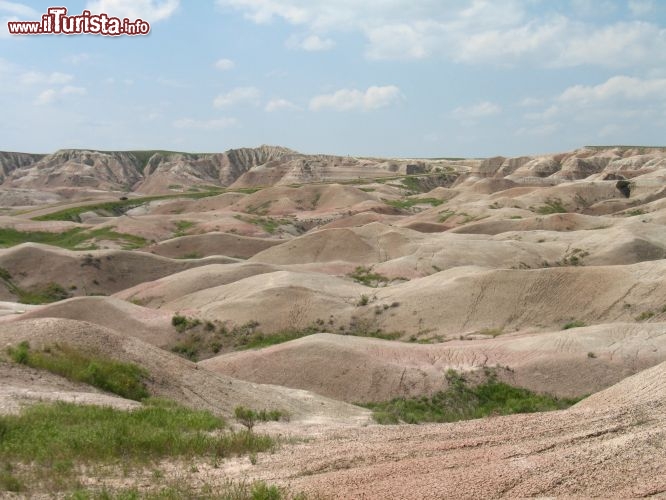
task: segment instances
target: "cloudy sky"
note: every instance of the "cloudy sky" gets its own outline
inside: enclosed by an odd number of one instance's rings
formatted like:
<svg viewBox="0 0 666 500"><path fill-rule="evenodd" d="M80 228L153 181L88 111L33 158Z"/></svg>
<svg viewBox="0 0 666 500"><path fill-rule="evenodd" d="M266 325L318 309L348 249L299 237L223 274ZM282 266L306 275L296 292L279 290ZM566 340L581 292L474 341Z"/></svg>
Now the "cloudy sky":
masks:
<svg viewBox="0 0 666 500"><path fill-rule="evenodd" d="M196 0L65 0L57 2L76 14L84 10L150 21L152 32L145 37L58 36L10 37L5 26L8 20L38 20L52 3L40 1L0 1L0 150L50 152L61 148L122 149L161 149L206 152L273 143L308 153L417 157L515 155L563 151L589 144L666 145L666 0Z"/></svg>

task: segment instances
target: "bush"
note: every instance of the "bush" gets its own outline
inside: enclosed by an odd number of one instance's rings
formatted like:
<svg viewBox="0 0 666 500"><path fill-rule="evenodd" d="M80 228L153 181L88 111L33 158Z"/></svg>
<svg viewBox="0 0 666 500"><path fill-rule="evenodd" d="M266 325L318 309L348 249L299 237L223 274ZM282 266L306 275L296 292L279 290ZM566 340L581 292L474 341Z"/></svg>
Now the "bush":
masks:
<svg viewBox="0 0 666 500"><path fill-rule="evenodd" d="M196 318L192 319L176 314L172 318L172 326L174 326L179 333L183 333L185 331L193 328L201 324L200 320Z"/></svg>
<svg viewBox="0 0 666 500"><path fill-rule="evenodd" d="M584 322L580 320L574 320L576 321L572 321L565 324L562 329L565 330L569 329L582 327L586 326L585 322Z"/></svg>
<svg viewBox="0 0 666 500"><path fill-rule="evenodd" d="M256 412L248 408L241 406L235 408L234 414L237 420L251 432L256 422L257 418Z"/></svg>
<svg viewBox="0 0 666 500"><path fill-rule="evenodd" d="M234 414L237 420L251 432L255 424L259 421L264 422L273 421L288 420L289 416L288 413L282 410L275 409L271 410L263 409L258 411L241 406L235 408Z"/></svg>
<svg viewBox="0 0 666 500"><path fill-rule="evenodd" d="M412 424L427 422L452 422L486 417L492 415L505 415L517 413L526 413L564 409L576 403L579 399L559 398L546 394L537 394L526 389L511 386L497 380L495 373L486 373L486 382L472 387L464 376L450 369L446 375L449 387L431 397L407 399L401 398L381 403L371 403L364 406L373 410L373 417L379 424L396 424L401 422Z"/></svg>
<svg viewBox="0 0 666 500"><path fill-rule="evenodd" d="M539 207L536 211L541 215L545 215L559 213L566 213L568 212L566 208L562 203L561 200L556 198L557 199L547 199L544 206Z"/></svg>
<svg viewBox="0 0 666 500"><path fill-rule="evenodd" d="M652 318L655 314L654 312L650 311L644 311L636 317L636 321L642 322Z"/></svg>
<svg viewBox="0 0 666 500"><path fill-rule="evenodd" d="M348 276L352 278L355 281L366 286L371 287L377 287L381 285L385 285L391 280L385 276L378 273L374 273L371 268L360 266L358 266L352 274L351 272Z"/></svg>

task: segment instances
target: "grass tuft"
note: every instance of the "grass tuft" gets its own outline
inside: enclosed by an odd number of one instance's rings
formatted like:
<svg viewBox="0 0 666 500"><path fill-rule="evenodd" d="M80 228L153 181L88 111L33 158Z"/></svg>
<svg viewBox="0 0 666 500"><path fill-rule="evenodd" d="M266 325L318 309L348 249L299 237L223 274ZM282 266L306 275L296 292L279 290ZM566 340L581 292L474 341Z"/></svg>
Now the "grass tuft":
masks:
<svg viewBox="0 0 666 500"><path fill-rule="evenodd" d="M558 213L567 213L568 211L560 199L554 198L556 199L547 199L544 206L537 208L536 212L542 215L546 215Z"/></svg>
<svg viewBox="0 0 666 500"><path fill-rule="evenodd" d="M126 398L139 401L148 397L149 393L144 382L148 375L147 371L137 365L117 361L97 356L92 356L65 345L56 344L41 351L31 350L28 342L22 342L16 347L9 347L8 352L14 362L54 373L73 381L82 382Z"/></svg>

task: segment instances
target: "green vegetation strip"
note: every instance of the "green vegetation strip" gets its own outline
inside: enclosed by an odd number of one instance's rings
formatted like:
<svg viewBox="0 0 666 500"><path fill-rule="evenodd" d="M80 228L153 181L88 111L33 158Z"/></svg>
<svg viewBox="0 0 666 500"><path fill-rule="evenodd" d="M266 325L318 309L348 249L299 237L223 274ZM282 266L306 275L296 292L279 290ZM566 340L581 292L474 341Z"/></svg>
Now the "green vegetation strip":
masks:
<svg viewBox="0 0 666 500"><path fill-rule="evenodd" d="M222 486L205 484L196 492L195 499L201 500L307 500L308 496L304 494L291 495L287 489L259 481L252 482L246 481L234 482L228 479ZM69 500L176 500L193 497L193 487L186 481L173 481L170 485L162 487L152 492L146 491L145 487L113 491L103 490L99 492L79 489L66 499Z"/></svg>
<svg viewBox="0 0 666 500"><path fill-rule="evenodd" d="M172 317L172 324L179 334L178 339L171 347L171 351L193 361L205 359L221 352L226 352L249 349L258 349L294 340L314 334L328 331L346 335L378 338L386 340L396 340L403 336L405 332L385 332L372 320L353 319L348 325L338 325L337 329L332 323L327 324L321 319L304 328L288 328L271 333L264 333L259 328L259 322L251 321L241 325L237 325L230 328L218 321L203 321L197 318L190 318L177 314ZM392 307L399 307L398 302L375 309L375 314L387 310ZM363 294L359 305L365 305L369 304L369 298Z"/></svg>
<svg viewBox="0 0 666 500"><path fill-rule="evenodd" d="M27 231L20 231L10 228L0 228L0 247L5 248L10 247L29 242L50 245L73 250L91 250L98 247L93 243L84 244L93 240L101 240L122 241L124 249L132 249L139 248L146 245L147 241L141 237L129 234L115 232L110 228L102 228L91 230L87 230L80 228L75 228L61 232Z"/></svg>
<svg viewBox="0 0 666 500"><path fill-rule="evenodd" d="M28 342L22 342L16 347L8 347L8 353L14 362L54 373L76 382L82 382L126 398L139 401L150 396L144 382L149 373L144 369L134 364L121 362L98 356L88 355L69 346L56 344L51 347L47 347L40 351L32 350Z"/></svg>
<svg viewBox="0 0 666 500"><path fill-rule="evenodd" d="M393 200L385 201L386 204L400 209L408 209L414 206L428 204L432 206L440 206L444 201L436 198L407 198L400 200Z"/></svg>
<svg viewBox="0 0 666 500"><path fill-rule="evenodd" d="M429 422L451 422L481 418L493 415L503 415L549 411L567 408L581 400L574 398L558 398L545 394L537 394L526 389L514 387L497 380L495 372L486 372L487 380L481 384L473 386L468 383L464 376L450 369L446 376L449 386L445 391L441 391L431 397L408 399L395 399L389 402L373 403L362 405L372 410L374 419L381 424L397 424L402 422L410 424Z"/></svg>
<svg viewBox="0 0 666 500"><path fill-rule="evenodd" d="M81 222L80 214L87 212L93 212L108 216L120 216L132 209L153 201L182 198L193 199L198 199L222 194L225 190L219 189L207 191L145 197L86 205L70 208L33 218L33 220L46 221L66 221Z"/></svg>
<svg viewBox="0 0 666 500"><path fill-rule="evenodd" d="M225 421L207 411L188 409L166 400L149 400L145 406L129 412L108 407L78 405L70 403L39 404L24 408L21 415L0 416L0 463L8 464L19 463L18 472L13 474L7 469L2 487L16 491L24 490L24 485L47 482L48 491L69 490L78 483L76 479L77 468L84 464L104 464L121 466L124 470L165 459L213 457L217 459L269 451L275 448L277 442L269 436L246 431L224 431Z"/></svg>
<svg viewBox="0 0 666 500"><path fill-rule="evenodd" d="M0 282L4 284L11 293L17 296L19 303L37 305L50 303L69 298L70 294L59 284L52 282L37 288L31 290L27 290L20 287L12 280L12 277L8 270L0 267Z"/></svg>

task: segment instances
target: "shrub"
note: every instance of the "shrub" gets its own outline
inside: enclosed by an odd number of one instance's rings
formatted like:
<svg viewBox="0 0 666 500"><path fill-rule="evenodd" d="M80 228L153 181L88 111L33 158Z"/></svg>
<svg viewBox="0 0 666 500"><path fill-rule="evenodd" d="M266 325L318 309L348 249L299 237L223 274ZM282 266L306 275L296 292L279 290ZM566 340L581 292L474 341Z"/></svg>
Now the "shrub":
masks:
<svg viewBox="0 0 666 500"><path fill-rule="evenodd" d="M547 199L544 205L540 207L536 210L538 214L545 215L559 213L566 213L568 212L566 208L562 203L560 199L554 198L556 199Z"/></svg>
<svg viewBox="0 0 666 500"><path fill-rule="evenodd" d="M372 268L361 266L357 266L355 271L349 274L348 276L358 283L362 284L369 287L376 287L387 284L390 280L389 278L381 274L372 272Z"/></svg>
<svg viewBox="0 0 666 500"><path fill-rule="evenodd" d="M241 406L235 408L234 414L237 421L247 428L249 432L251 432L255 424L258 417L256 412L248 408Z"/></svg>
<svg viewBox="0 0 666 500"><path fill-rule="evenodd" d="M255 410L241 406L235 408L234 414L239 423L246 427L250 432L256 423L257 422L264 422L285 420L289 420L289 416L287 412L278 409L266 410L268 409Z"/></svg>
<svg viewBox="0 0 666 500"><path fill-rule="evenodd" d="M638 315L635 319L640 322L645 321L651 318L655 315L655 313L651 311L645 311Z"/></svg>
<svg viewBox="0 0 666 500"><path fill-rule="evenodd" d="M196 318L192 319L176 314L172 318L172 324L180 334L186 330L191 329L201 324L200 320Z"/></svg>
<svg viewBox="0 0 666 500"><path fill-rule="evenodd" d="M565 330L569 329L582 327L586 326L585 322L584 322L580 320L574 320L576 321L572 321L565 324L562 329Z"/></svg>
<svg viewBox="0 0 666 500"><path fill-rule="evenodd" d="M511 386L497 380L495 372L487 372L485 382L472 387L462 374L449 370L446 375L448 388L432 396L409 399L399 398L388 402L372 403L363 405L373 410L373 417L379 424L396 424L402 422L412 424L427 422L449 422L481 418L492 415L504 415L555 410L566 408L577 402L579 399L559 398L546 394L537 394L526 389Z"/></svg>

